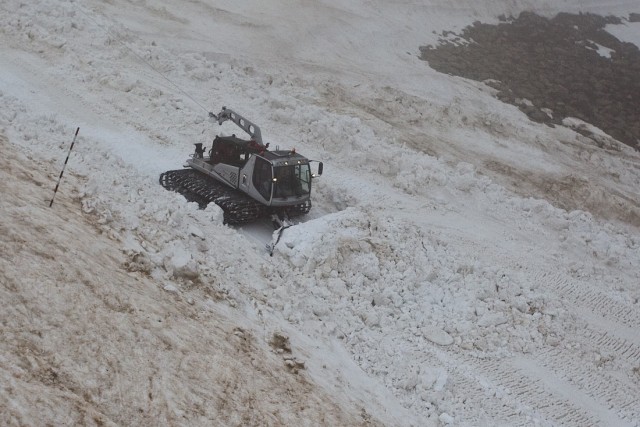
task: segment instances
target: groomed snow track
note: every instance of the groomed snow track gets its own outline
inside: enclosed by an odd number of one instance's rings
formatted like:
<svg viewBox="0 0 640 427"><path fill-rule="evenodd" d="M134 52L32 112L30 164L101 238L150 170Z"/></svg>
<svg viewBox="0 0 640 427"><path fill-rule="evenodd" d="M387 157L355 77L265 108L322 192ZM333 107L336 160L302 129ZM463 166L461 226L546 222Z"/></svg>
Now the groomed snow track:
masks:
<svg viewBox="0 0 640 427"><path fill-rule="evenodd" d="M168 190L177 192L184 196L188 201L197 203L202 210L211 202L221 207L224 213L224 223L231 225L242 225L273 214L284 215L291 217L307 214L311 208L311 201L284 208L275 208L266 206L251 198L245 194L235 190L212 178L192 169L169 170L161 174L159 180L160 184Z"/></svg>

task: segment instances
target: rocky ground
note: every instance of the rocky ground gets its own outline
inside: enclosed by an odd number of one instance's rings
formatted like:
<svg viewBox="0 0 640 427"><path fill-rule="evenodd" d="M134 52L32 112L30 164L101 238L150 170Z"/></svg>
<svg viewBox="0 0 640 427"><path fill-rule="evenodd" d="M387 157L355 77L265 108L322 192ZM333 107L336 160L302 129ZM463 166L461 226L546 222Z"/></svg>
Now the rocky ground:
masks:
<svg viewBox="0 0 640 427"><path fill-rule="evenodd" d="M491 25L478 22L466 28L458 35L448 32L442 33L442 44L436 47L426 46L421 48L421 56L433 68L441 72L485 82L498 90L497 96L503 101L516 105L533 120L550 124L559 124L567 117L574 117L597 126L616 139L636 149L640 149L640 127L638 101L640 97L640 52L634 44L622 42L604 30L605 24L623 24L623 19L611 16L605 17L592 14L572 14L562 13L550 19L525 11L516 18L502 16L500 25ZM639 17L632 13L627 20L634 21ZM589 131L581 131L591 137Z"/></svg>

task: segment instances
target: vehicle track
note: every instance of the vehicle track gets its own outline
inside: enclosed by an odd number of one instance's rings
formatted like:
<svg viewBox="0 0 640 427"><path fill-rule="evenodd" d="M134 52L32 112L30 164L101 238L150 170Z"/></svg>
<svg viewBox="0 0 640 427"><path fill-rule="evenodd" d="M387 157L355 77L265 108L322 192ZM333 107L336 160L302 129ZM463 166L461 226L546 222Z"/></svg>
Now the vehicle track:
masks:
<svg viewBox="0 0 640 427"><path fill-rule="evenodd" d="M522 277L532 284L531 289L540 289L547 295L560 300L567 313L559 317L552 317L550 322L562 322L561 317L574 316L578 321L579 328L576 334L565 333L559 346L545 345L526 355L516 355L503 358L479 358L456 347L441 349L433 347L432 351L450 372L456 372L456 382L464 385L473 404L485 405L482 396L494 392L493 405L483 406L494 423L510 425L531 425L531 419L540 419L544 425L583 426L602 426L617 425L640 426L640 411L637 407L637 398L640 394L640 380L635 372L640 366L640 337L636 332L640 323L640 314L635 307L611 297L587 283L582 283L561 274L533 268L533 271L525 271ZM602 366L594 357L603 355L604 363L611 357L611 366ZM494 404L497 396L504 406ZM470 425L483 420L473 419Z"/></svg>
<svg viewBox="0 0 640 427"><path fill-rule="evenodd" d="M622 301L614 299L587 283L581 283L557 273L541 272L533 275L535 283L544 287L546 293L556 294L558 299L562 301L566 310L581 319L587 326L582 332L588 343L596 344L596 348L602 349L626 360L635 367L640 366L640 336L637 332L640 328L640 310Z"/></svg>
<svg viewBox="0 0 640 427"><path fill-rule="evenodd" d="M465 419L466 411L460 411L455 420L461 425L481 425L487 422L498 425L530 425L537 421L544 425L581 426L640 426L640 411L637 407L637 398L640 394L640 376L636 373L640 365L640 335L636 332L640 323L640 311L629 303L606 294L594 284L581 282L561 272L550 272L546 266L531 266L531 262L514 259L509 253L503 256L506 265L528 266L513 278L524 282L522 288L545 295L546 299L558 301L563 306L559 313L545 316L543 322L551 325L551 329L559 333L560 342L543 344L527 354L515 353L507 357L493 356L489 351L484 358L475 356L477 350L465 350L456 346L444 348L436 346L426 347L439 364L447 369L454 390L465 390L465 405L483 408L486 417L477 415L479 411L468 411L476 415ZM576 329L572 331L562 331L566 321ZM426 360L427 366L434 366L433 360ZM533 322L530 328L537 328L538 322Z"/></svg>
<svg viewBox="0 0 640 427"><path fill-rule="evenodd" d="M616 300L587 283L582 283L564 275L539 269L529 276L537 287L542 287L547 295L556 295L568 312L584 322L584 327L577 336L566 335L562 341L573 344L573 350L568 347L544 347L535 352L528 358L517 358L506 361L522 372L524 381L519 378L511 378L505 363L482 365L486 362L466 361L476 366L497 384L515 392L529 406L539 408L540 413L550 420L558 420L563 425L639 425L640 412L637 408L637 398L640 394L640 386L631 379L625 379L624 375L614 376L585 358L601 354L614 358L619 365L624 360L623 366L631 374L640 364L640 338L636 332L640 326L640 311L622 301ZM538 397L545 394L558 394L561 398L552 403ZM599 402L606 402L607 407L602 406ZM560 388L556 387L557 382L561 383Z"/></svg>
<svg viewBox="0 0 640 427"><path fill-rule="evenodd" d="M536 279L542 282L549 284L552 289L557 289L562 297L572 304L580 307L584 307L590 311L604 317L615 321L632 328L640 328L640 309L629 306L622 301L614 300L608 295L600 291L585 283L577 282L570 278L553 273L547 273Z"/></svg>
<svg viewBox="0 0 640 427"><path fill-rule="evenodd" d="M424 347L424 343L404 337L400 338L404 344L411 343L411 350L406 349L401 353L397 353L394 357L399 363L434 368L443 368L447 373L447 379L445 389L454 391L454 397L466 407L474 409L470 413L463 411L454 413L456 425L465 426L494 425L517 426L526 426L531 425L534 409L511 397L495 385L495 380L479 370L475 364L471 365L467 361L479 362L474 358L461 356L459 348L448 351L435 346ZM424 412L428 411L431 403L415 395L413 405L421 407ZM399 398L403 398L406 391L400 387L396 392ZM395 338L387 342L385 346L393 346L393 342L399 338ZM426 394L430 396L435 391L432 387ZM436 408L438 411L447 410L445 406Z"/></svg>
<svg viewBox="0 0 640 427"><path fill-rule="evenodd" d="M623 358L627 361L634 367L640 366L640 346L625 339L620 338L614 334L617 332L613 330L605 331L600 331L592 328L588 328L583 333L587 340L593 343L596 347L610 351Z"/></svg>
<svg viewBox="0 0 640 427"><path fill-rule="evenodd" d="M610 406L606 410L615 413L622 420L640 420L640 408L637 403L637 399L640 394L640 387L631 384L627 381L623 381L610 375L604 370L599 370L593 361L581 360L579 354L572 354L556 348L537 353L534 358L536 363L552 371L555 377L561 379L579 389L594 400L591 407L597 407L599 402L606 402ZM615 401L615 406L611 403Z"/></svg>
<svg viewBox="0 0 640 427"><path fill-rule="evenodd" d="M614 386L609 387L605 384L608 377L592 385L588 382L598 373L587 370L581 373L582 365L580 361L576 363L572 355L558 361L546 355L554 350L550 346L532 355L525 356L517 354L505 357L492 356L480 357L456 346L446 347L418 345L413 353L418 354L420 349L423 353L416 362L422 366L443 366L450 376L448 388L465 391L457 398L463 398L465 406L484 409L481 417L476 409L471 417L467 416L466 411L456 414L456 422L460 425L488 425L528 426L537 423L551 426L558 425L573 427L618 425L620 420L615 413L599 404L600 395L613 400L620 396L624 397L623 391L617 392ZM585 376L583 388L593 393L594 399L578 385L574 385L568 380L555 374L556 363L573 360L570 374ZM623 406L630 414L629 399L625 398Z"/></svg>
<svg viewBox="0 0 640 427"><path fill-rule="evenodd" d="M464 390L464 405L473 408L482 408L483 416L461 414L455 419L459 424L467 426L490 425L526 426L531 425L531 421L534 410L518 401L496 389L493 381L470 367L460 366L449 366L449 372L454 377L450 379L454 389Z"/></svg>
<svg viewBox="0 0 640 427"><path fill-rule="evenodd" d="M544 367L530 366L525 369L522 364L517 363L518 357L496 358L487 358L483 359L467 354L461 353L457 348L443 350L433 349L441 354L441 360L446 360L450 368L467 376L471 381L483 386L484 394L493 393L492 399L499 398L505 406L491 409L496 412L490 414L492 421L505 420L507 425L531 425L533 419L538 419L545 425L554 425L558 422L564 426L575 427L604 425L596 414L591 413L586 405L582 405L572 398L573 385L563 383L562 388L568 391L563 393L554 386L558 380L550 375L550 371ZM459 366L466 366L463 371Z"/></svg>
<svg viewBox="0 0 640 427"><path fill-rule="evenodd" d="M553 425L559 424L565 426L598 426L621 425L638 426L629 420L639 419L635 400L638 390L631 390L618 380L597 370L585 368L585 363L578 358L558 350L547 349L534 355L510 357L502 360L490 359L475 359L465 356L460 362L474 367L473 375L488 381L492 388L502 391L514 409L519 407L526 408L531 415Z"/></svg>

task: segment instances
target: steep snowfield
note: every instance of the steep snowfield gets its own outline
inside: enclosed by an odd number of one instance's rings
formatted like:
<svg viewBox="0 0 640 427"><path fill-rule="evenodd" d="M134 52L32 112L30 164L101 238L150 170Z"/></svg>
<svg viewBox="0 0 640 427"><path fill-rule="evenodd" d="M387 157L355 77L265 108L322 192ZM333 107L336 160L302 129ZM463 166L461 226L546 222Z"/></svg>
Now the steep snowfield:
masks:
<svg viewBox="0 0 640 427"><path fill-rule="evenodd" d="M6 1L0 6L1 254L0 424L235 425L640 425L640 310L639 155L612 140L602 148L570 130L530 123L516 108L500 103L480 84L436 73L418 58L420 45L436 43L440 32L530 9L546 14L583 11L628 16L637 2L564 1L456 2L309 1L287 2L190 1ZM263 250L271 230L260 224L239 229L223 226L219 209L213 205L203 211L157 185L159 172L180 167L196 142L208 143L219 128L205 118L224 104L234 108L261 126L264 140L325 161L325 175L314 183L314 209L299 225L286 230L272 258ZM53 208L47 205L76 127L81 129ZM638 26L629 22L617 32L628 41L638 40ZM238 132L225 123L222 132Z"/></svg>
<svg viewBox="0 0 640 427"><path fill-rule="evenodd" d="M273 352L265 340L274 325L254 330L258 320L227 310L232 299L214 285L193 284L188 297L166 283L164 290L146 276L135 272L145 268L131 253L126 243L117 245L100 231L101 221L78 210L77 196L57 201L54 213L44 201L50 196L49 178L38 169L49 169L50 164L18 152L2 137L2 151L2 255L2 340L0 357L1 425L178 425L186 422L207 425L213 420L222 425L300 425L305 418L334 425L359 424L362 415L353 409L349 413L344 402L319 391L302 375L292 374L283 357ZM77 185L77 176L67 176L67 185ZM295 361L301 354L296 350L289 357Z"/></svg>

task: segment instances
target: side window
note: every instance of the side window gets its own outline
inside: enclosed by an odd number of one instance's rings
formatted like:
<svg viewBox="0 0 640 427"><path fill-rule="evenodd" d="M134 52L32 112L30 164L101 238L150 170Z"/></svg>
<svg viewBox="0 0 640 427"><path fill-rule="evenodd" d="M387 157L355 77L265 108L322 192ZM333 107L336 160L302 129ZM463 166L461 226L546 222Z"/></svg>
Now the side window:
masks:
<svg viewBox="0 0 640 427"><path fill-rule="evenodd" d="M237 148L233 143L228 141L221 140L219 141L214 141L211 152L211 160L214 164L218 163L222 163L234 165L238 165L239 161L240 153Z"/></svg>
<svg viewBox="0 0 640 427"><path fill-rule="evenodd" d="M308 164L303 165L296 165L296 173L299 178L300 182L300 186L303 193L310 193L310 182L311 184L310 175L310 168Z"/></svg>
<svg viewBox="0 0 640 427"><path fill-rule="evenodd" d="M256 157L252 181L254 186L257 190L266 200L270 200L271 196L272 180L273 179L272 172L272 168L271 164L267 161L260 157Z"/></svg>
<svg viewBox="0 0 640 427"><path fill-rule="evenodd" d="M213 142L209 155L210 155L210 163L215 164L220 163L222 159L222 156L220 148L222 143L217 139L216 138Z"/></svg>

